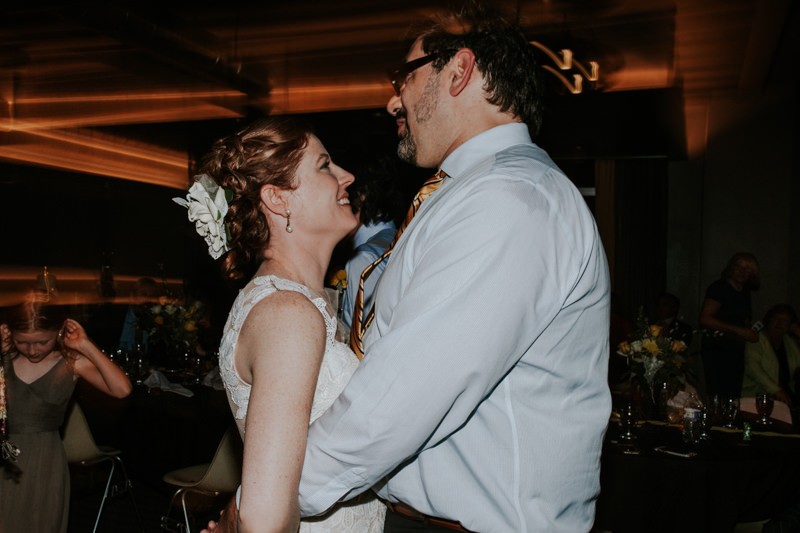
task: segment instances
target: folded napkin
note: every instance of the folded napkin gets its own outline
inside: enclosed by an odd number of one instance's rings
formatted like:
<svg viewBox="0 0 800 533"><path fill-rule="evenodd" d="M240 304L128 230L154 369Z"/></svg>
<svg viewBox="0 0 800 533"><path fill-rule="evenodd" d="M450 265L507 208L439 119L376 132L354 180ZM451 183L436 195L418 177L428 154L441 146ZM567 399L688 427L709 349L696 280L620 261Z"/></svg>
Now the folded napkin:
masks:
<svg viewBox="0 0 800 533"><path fill-rule="evenodd" d="M683 391L679 391L676 395L668 400L667 405L674 408L683 409L691 395L689 392Z"/></svg>
<svg viewBox="0 0 800 533"><path fill-rule="evenodd" d="M221 377L220 372L219 366L216 366L210 371L206 374L202 380L202 385L206 386L211 387L215 390L224 390L224 385Z"/></svg>
<svg viewBox="0 0 800 533"><path fill-rule="evenodd" d="M149 388L159 388L164 391L171 392L188 397L192 397L194 393L182 385L170 382L162 372L158 371L154 371L142 382Z"/></svg>
<svg viewBox="0 0 800 533"><path fill-rule="evenodd" d="M686 406L687 401L694 395L696 401L699 396L698 391L691 385L687 383L684 387L684 390L680 390L671 398L667 402L668 407L672 407L682 409Z"/></svg>

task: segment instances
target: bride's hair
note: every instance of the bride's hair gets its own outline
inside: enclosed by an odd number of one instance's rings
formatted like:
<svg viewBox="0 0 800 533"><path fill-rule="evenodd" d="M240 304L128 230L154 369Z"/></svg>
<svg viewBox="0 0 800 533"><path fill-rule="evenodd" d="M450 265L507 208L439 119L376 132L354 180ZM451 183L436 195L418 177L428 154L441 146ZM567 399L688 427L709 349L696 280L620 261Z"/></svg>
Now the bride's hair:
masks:
<svg viewBox="0 0 800 533"><path fill-rule="evenodd" d="M246 279L256 268L269 241L269 229L266 217L260 209L260 192L263 186L270 184L286 190L297 188L295 175L312 130L308 124L298 119L283 117L271 117L251 124L242 130L215 142L203 161L201 171L212 178L228 192L229 209L225 219L229 234L228 245L230 250L225 257L222 265L223 273L228 279L237 280Z"/></svg>

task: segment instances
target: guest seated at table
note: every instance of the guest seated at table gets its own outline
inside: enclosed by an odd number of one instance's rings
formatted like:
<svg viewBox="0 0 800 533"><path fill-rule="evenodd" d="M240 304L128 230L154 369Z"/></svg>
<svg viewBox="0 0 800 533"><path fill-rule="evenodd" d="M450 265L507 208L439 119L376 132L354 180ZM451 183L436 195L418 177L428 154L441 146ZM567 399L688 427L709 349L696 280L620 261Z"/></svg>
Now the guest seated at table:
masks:
<svg viewBox="0 0 800 533"><path fill-rule="evenodd" d="M786 304L778 304L769 309L763 319L764 328L759 332L758 343L748 343L745 349L745 368L742 389L742 396L755 396L759 391L771 394L774 398L791 406L796 403L797 385L797 373L800 368L800 346L798 342L800 331L797 314L791 306Z"/></svg>
<svg viewBox="0 0 800 533"><path fill-rule="evenodd" d="M99 390L114 397L121 398L130 394L132 387L127 377L97 346L87 335L80 323L67 317L67 307L31 300L11 309L0 329L2 336L2 362L5 373L5 396L7 403L8 440L19 448L20 452L13 466L13 475L0 475L0 532L63 532L67 529L70 487L68 466L59 431L77 380L81 378Z"/></svg>
<svg viewBox="0 0 800 533"><path fill-rule="evenodd" d="M693 328L679 316L680 305L680 301L678 297L670 293L663 293L658 299L656 304L653 324L661 326L661 335L663 336L682 341L688 347L691 343L693 335Z"/></svg>
<svg viewBox="0 0 800 533"><path fill-rule="evenodd" d="M130 351L136 349L139 345L142 349L146 349L147 339L147 332L140 329L138 324L137 309L140 306L150 304L157 302L162 293L162 289L154 279L147 277L142 277L137 280L125 316L121 329L118 345L121 349Z"/></svg>

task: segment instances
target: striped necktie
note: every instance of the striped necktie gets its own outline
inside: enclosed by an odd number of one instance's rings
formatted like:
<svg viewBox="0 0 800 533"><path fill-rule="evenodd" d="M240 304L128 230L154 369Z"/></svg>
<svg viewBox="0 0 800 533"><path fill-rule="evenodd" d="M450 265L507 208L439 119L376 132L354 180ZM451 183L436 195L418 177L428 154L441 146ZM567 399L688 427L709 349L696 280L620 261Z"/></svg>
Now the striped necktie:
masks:
<svg viewBox="0 0 800 533"><path fill-rule="evenodd" d="M363 270L359 279L358 291L355 298L350 339L350 346L358 358L362 359L364 355L363 338L365 332L374 318L374 305L370 309L365 321L363 317L364 313L364 289L365 281L379 264L391 255L394 246L412 219L416 214L424 200L438 188L447 176L444 170L440 170L427 180L416 194L406 215L390 245L385 252Z"/></svg>

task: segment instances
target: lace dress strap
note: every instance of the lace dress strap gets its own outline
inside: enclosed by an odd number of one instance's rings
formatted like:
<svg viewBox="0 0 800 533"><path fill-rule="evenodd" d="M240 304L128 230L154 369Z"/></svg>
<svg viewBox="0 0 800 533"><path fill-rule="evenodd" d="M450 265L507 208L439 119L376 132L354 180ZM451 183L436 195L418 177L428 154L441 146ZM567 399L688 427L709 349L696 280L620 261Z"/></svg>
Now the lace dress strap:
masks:
<svg viewBox="0 0 800 533"><path fill-rule="evenodd" d="M314 297L307 287L296 282L272 275L255 277L241 290L234 303L228 317L220 347L219 355L220 375L232 401L236 406L235 418L241 420L246 416L251 386L242 379L236 371L234 357L237 340L242 326L249 313L255 305L269 295L280 290L291 290L303 294L314 304L323 316L326 326L326 345L333 345L336 327L336 319L328 312L326 301L321 297Z"/></svg>

